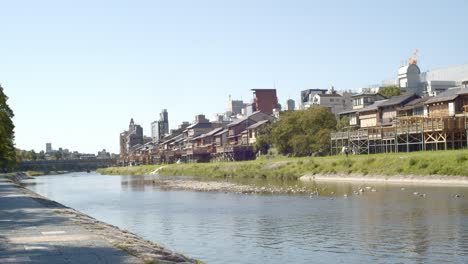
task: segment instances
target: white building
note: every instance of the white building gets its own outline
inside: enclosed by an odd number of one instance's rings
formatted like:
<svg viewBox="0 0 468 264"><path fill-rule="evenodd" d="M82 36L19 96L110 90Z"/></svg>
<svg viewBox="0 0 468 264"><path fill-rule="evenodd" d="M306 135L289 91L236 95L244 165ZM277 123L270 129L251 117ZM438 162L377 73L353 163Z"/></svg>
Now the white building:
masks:
<svg viewBox="0 0 468 264"><path fill-rule="evenodd" d="M327 92L323 94L319 93L315 94L312 98L310 104L305 105L305 109L315 105L325 107L329 109L333 113L338 116L338 113L352 109L352 93L344 91L340 92L335 91L333 85Z"/></svg>

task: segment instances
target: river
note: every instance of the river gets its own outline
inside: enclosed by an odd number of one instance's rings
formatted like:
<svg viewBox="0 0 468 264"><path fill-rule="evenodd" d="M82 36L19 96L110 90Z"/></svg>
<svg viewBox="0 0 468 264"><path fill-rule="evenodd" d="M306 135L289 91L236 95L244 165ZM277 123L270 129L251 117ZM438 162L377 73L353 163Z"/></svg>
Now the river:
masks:
<svg viewBox="0 0 468 264"><path fill-rule="evenodd" d="M65 175L43 176L24 181L28 189L101 220L128 230L144 238L164 245L171 249L208 263L430 263L468 263L468 187L448 187L391 185L368 185L376 190L372 192L363 185L353 184L324 183L316 185L321 192L321 196L297 195L264 195L166 190L150 184L142 177L120 176L107 176L91 173L73 173ZM359 196L352 193L362 187L366 191Z"/></svg>

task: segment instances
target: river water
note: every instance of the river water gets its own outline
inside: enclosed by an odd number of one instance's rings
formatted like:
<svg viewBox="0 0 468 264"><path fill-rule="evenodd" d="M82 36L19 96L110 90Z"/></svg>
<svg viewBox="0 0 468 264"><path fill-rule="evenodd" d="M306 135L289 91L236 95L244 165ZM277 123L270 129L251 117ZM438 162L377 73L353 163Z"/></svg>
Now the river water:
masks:
<svg viewBox="0 0 468 264"><path fill-rule="evenodd" d="M208 263L429 263L468 263L468 187L449 187L390 185L370 185L376 192L364 188L368 185L327 183L315 186L321 191L321 196L297 195L253 195L231 193L164 190L147 183L149 178L124 176L104 176L92 173L72 173L64 175L39 177L25 181L26 187L42 195L101 220L128 230L144 238L164 245L171 249ZM352 194L361 187L366 191L361 195ZM415 195L414 191L426 196ZM464 197L453 197L457 194Z"/></svg>

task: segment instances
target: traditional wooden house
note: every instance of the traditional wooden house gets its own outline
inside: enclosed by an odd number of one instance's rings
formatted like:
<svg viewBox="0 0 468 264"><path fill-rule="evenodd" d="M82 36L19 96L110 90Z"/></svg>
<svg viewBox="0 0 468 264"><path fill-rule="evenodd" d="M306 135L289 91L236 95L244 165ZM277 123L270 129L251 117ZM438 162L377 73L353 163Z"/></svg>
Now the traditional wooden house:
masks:
<svg viewBox="0 0 468 264"><path fill-rule="evenodd" d="M360 126L361 128L374 127L378 126L380 123L380 121L379 106L388 100L387 99L374 102L373 104L366 107L362 109L357 112L358 114Z"/></svg>
<svg viewBox="0 0 468 264"><path fill-rule="evenodd" d="M264 121L260 121L252 125L247 128L248 132L248 144L253 144L255 143L260 131L268 124L271 122L268 120L262 120Z"/></svg>
<svg viewBox="0 0 468 264"><path fill-rule="evenodd" d="M340 120L344 118L348 118L349 122L348 121L348 126L353 127L359 127L360 123L359 121L358 112L360 110L348 110L350 111L345 111L338 114L338 117Z"/></svg>
<svg viewBox="0 0 468 264"><path fill-rule="evenodd" d="M387 99L379 94L373 93L361 93L352 96L352 106L353 110L360 109L362 109L373 104L376 101Z"/></svg>
<svg viewBox="0 0 468 264"><path fill-rule="evenodd" d="M232 145L243 144L248 144L248 136L242 140L242 134L246 135L248 131L247 132L248 127L256 123L265 120L272 121L276 118L272 116L258 111L243 118L237 120L231 123L227 127L228 131L228 135L227 140L228 140L228 144Z"/></svg>
<svg viewBox="0 0 468 264"><path fill-rule="evenodd" d="M468 88L464 86L462 87L452 88L445 91L436 96L429 99L425 103L428 109L428 113L429 117L451 117L464 114L464 106L468 105Z"/></svg>
<svg viewBox="0 0 468 264"><path fill-rule="evenodd" d="M212 130L205 134L203 134L199 143L203 146L211 145L215 144L215 135L225 129L223 127L219 127Z"/></svg>
<svg viewBox="0 0 468 264"><path fill-rule="evenodd" d="M227 144L228 140L227 139L228 133L228 129L224 129L214 134L214 142L215 146L222 146L226 144Z"/></svg>
<svg viewBox="0 0 468 264"><path fill-rule="evenodd" d="M425 97L415 99L406 104L405 106L398 109L397 110L397 116L401 117L406 116L422 117L427 116L427 107L425 104L431 97L427 96L423 96Z"/></svg>
<svg viewBox="0 0 468 264"><path fill-rule="evenodd" d="M420 97L415 94L404 94L406 95L394 96L382 103L378 107L379 114L380 116L379 121L376 125L385 126L391 126L394 120L397 116L397 112L399 108L404 107L408 103L415 99Z"/></svg>
<svg viewBox="0 0 468 264"><path fill-rule="evenodd" d="M218 125L210 122L205 122L203 123L197 123L193 124L186 128L185 132L184 130L184 134L185 142L184 140L185 146L186 148L190 148L193 147L193 139L197 138L198 139L202 139L198 137L214 129Z"/></svg>

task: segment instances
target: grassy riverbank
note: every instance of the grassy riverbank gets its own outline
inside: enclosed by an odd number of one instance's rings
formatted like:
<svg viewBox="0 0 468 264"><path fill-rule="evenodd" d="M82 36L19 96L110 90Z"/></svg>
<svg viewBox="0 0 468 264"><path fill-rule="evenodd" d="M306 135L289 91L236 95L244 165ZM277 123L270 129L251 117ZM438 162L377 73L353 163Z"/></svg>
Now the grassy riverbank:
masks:
<svg viewBox="0 0 468 264"><path fill-rule="evenodd" d="M282 157L271 159L263 159L251 161L237 162L185 164L176 164L166 165L158 171L160 175L201 176L216 178L223 178L227 177L240 178L296 179L307 174L347 174L370 175L447 175L468 176L468 150L458 150L454 151L445 151L398 153L367 155L322 157L288 158ZM97 170L99 173L113 175L145 175L161 167L161 165L146 165L148 166L124 167L115 167Z"/></svg>

